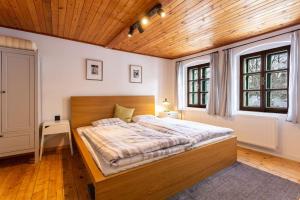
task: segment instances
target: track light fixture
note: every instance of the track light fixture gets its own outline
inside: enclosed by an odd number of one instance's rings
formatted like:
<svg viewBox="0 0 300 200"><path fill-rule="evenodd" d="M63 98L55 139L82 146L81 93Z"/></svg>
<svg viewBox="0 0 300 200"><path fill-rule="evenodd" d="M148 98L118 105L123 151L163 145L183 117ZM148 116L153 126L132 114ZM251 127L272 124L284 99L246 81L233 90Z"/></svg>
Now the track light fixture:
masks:
<svg viewBox="0 0 300 200"><path fill-rule="evenodd" d="M151 17L157 14L162 18L166 16L166 14L164 10L163 11L162 6L160 3L151 8L141 20L136 22L130 26L128 34L128 37L132 37L133 33L135 29L138 29L139 33L143 33L144 31L142 25L145 25L149 23Z"/></svg>
<svg viewBox="0 0 300 200"><path fill-rule="evenodd" d="M163 18L167 15L166 14L164 10L160 8L158 11L158 14L161 15L159 16Z"/></svg>
<svg viewBox="0 0 300 200"><path fill-rule="evenodd" d="M145 16L141 19L141 23L144 25L147 25L149 22L149 18L146 16Z"/></svg>
<svg viewBox="0 0 300 200"><path fill-rule="evenodd" d="M134 31L134 27L132 26L130 26L128 34L128 37L132 37Z"/></svg>
<svg viewBox="0 0 300 200"><path fill-rule="evenodd" d="M160 3L156 5L149 10L146 15L149 17L151 17L155 15L155 14L159 14L161 17L160 13L165 12L162 10L162 6ZM165 16L165 13L164 14Z"/></svg>
<svg viewBox="0 0 300 200"><path fill-rule="evenodd" d="M138 29L139 33L143 33L144 31L143 27L142 27L141 23L138 23Z"/></svg>

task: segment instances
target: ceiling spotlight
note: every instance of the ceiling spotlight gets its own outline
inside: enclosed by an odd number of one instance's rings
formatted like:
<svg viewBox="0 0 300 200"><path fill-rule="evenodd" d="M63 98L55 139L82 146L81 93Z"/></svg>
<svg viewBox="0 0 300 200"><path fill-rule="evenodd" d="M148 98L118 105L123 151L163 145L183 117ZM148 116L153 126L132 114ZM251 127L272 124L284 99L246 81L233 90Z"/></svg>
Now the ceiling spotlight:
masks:
<svg viewBox="0 0 300 200"><path fill-rule="evenodd" d="M158 14L161 16L159 17L163 17L162 18L166 16L166 14L164 10L160 8L158 11Z"/></svg>
<svg viewBox="0 0 300 200"><path fill-rule="evenodd" d="M139 33L143 33L144 31L144 30L140 23L138 23L138 29Z"/></svg>
<svg viewBox="0 0 300 200"><path fill-rule="evenodd" d="M141 20L135 22L135 23L130 26L128 33L128 37L132 37L135 29L138 29L139 33L143 33L144 31L143 25L147 25L149 22L151 17L158 14L162 18L166 16L166 14L164 10L162 8L162 4L158 3L160 4L157 4L149 10Z"/></svg>
<svg viewBox="0 0 300 200"><path fill-rule="evenodd" d="M141 21L142 24L145 25L149 23L149 18L146 16L142 18Z"/></svg>
<svg viewBox="0 0 300 200"><path fill-rule="evenodd" d="M128 34L128 37L132 37L134 29L134 27L132 26L130 26Z"/></svg>

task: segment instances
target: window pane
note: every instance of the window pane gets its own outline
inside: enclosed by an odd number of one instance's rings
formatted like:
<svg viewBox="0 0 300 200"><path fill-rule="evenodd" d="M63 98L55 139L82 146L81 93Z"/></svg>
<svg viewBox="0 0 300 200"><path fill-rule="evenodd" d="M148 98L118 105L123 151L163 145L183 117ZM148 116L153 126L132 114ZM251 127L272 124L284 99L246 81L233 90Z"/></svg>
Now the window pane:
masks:
<svg viewBox="0 0 300 200"><path fill-rule="evenodd" d="M287 69L288 61L288 53L286 52L281 52L283 53L270 54L268 55L267 60L267 70L272 70Z"/></svg>
<svg viewBox="0 0 300 200"><path fill-rule="evenodd" d="M260 88L260 74L253 74L249 75L244 75L243 80L244 78L243 82L243 86L244 90L259 90Z"/></svg>
<svg viewBox="0 0 300 200"><path fill-rule="evenodd" d="M246 107L260 107L260 92L258 91L247 91L249 92L244 92L244 100L243 105Z"/></svg>
<svg viewBox="0 0 300 200"><path fill-rule="evenodd" d="M189 80L198 80L198 69L196 68L194 69L190 69L189 72Z"/></svg>
<svg viewBox="0 0 300 200"><path fill-rule="evenodd" d="M202 93L200 94L201 98L201 105L207 105L208 101L208 93Z"/></svg>
<svg viewBox="0 0 300 200"><path fill-rule="evenodd" d="M189 104L192 105L197 105L198 103L198 93L190 93L189 96Z"/></svg>
<svg viewBox="0 0 300 200"><path fill-rule="evenodd" d="M266 107L271 108L287 108L287 90L281 90L277 91L277 90L275 91L267 91L266 96L267 100L266 103Z"/></svg>
<svg viewBox="0 0 300 200"><path fill-rule="evenodd" d="M190 81L189 84L189 92L198 92L198 81Z"/></svg>
<svg viewBox="0 0 300 200"><path fill-rule="evenodd" d="M201 92L208 92L209 88L209 82L210 84L209 80L204 80L200 82L201 86Z"/></svg>
<svg viewBox="0 0 300 200"><path fill-rule="evenodd" d="M267 89L280 89L287 88L287 82L288 78L287 76L287 72L285 69L284 71L268 73L266 75L266 85Z"/></svg>
<svg viewBox="0 0 300 200"><path fill-rule="evenodd" d="M206 78L210 78L210 68L206 67L208 68L201 68L201 77L202 79Z"/></svg>
<svg viewBox="0 0 300 200"><path fill-rule="evenodd" d="M246 59L246 62L244 68L244 73L249 73L260 72L261 70L261 58L259 57L252 57L254 58L250 58Z"/></svg>

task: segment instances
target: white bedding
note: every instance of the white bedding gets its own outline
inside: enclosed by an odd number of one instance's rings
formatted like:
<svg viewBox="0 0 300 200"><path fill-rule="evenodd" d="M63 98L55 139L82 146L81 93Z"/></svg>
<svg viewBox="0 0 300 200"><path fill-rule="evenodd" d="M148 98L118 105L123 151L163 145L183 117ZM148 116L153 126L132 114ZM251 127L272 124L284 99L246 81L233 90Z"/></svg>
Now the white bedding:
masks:
<svg viewBox="0 0 300 200"><path fill-rule="evenodd" d="M114 165L106 161L101 153L101 151L97 151L97 148L95 148L95 142L91 142L89 138L86 137L86 133L82 132L86 128L91 128L89 127L83 127L77 129L80 136L91 154L97 165L105 176L107 176L116 173L148 163L176 154L181 153L185 151L211 143L229 138L233 130L231 129L220 127L194 122L182 120L178 120L170 118L162 118L144 118L136 123L132 123L128 126L133 126L138 124L144 126L145 129L149 128L159 132L161 134L173 134L179 136L183 136L189 140L190 142L184 145L184 148L171 150L168 154L159 154L155 157L149 157L147 158L143 157L139 158L140 154L130 158L123 158L119 164L122 165Z"/></svg>
<svg viewBox="0 0 300 200"><path fill-rule="evenodd" d="M145 160L131 164L123 166L117 167L112 166L108 164L104 161L99 153L93 149L91 145L84 136L80 130L81 129L78 129L78 133L88 149L97 165L102 172L103 175L106 176L110 175L123 171L142 165L148 163L164 158L174 155L174 154L171 154L158 157L151 159ZM224 140L232 136L230 135L226 135L224 136L215 138L201 142L196 144L191 148L194 148L206 145L210 143L211 143ZM180 151L182 152L177 152L176 154L181 153L184 151Z"/></svg>
<svg viewBox="0 0 300 200"><path fill-rule="evenodd" d="M155 130L161 132L168 134L182 136L189 138L191 143L194 145L194 144L218 137L224 136L233 133L233 130L228 128L220 127L192 121L181 120L170 118L158 118L154 117L156 118L147 118L137 121L137 123L141 125Z"/></svg>
<svg viewBox="0 0 300 200"><path fill-rule="evenodd" d="M104 126L90 127L86 127L78 128L83 134L95 150L99 152L107 163L113 166L119 166L126 165L140 161L147 160L152 158L184 151L187 147L191 145L186 137L182 136L164 134L155 130L144 127L135 123L128 123L121 125Z"/></svg>

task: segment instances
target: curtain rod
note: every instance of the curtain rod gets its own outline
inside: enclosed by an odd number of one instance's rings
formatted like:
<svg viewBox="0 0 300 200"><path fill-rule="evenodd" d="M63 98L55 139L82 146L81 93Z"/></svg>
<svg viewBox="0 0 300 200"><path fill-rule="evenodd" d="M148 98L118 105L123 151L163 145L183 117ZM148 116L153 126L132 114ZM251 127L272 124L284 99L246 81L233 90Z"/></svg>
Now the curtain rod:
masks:
<svg viewBox="0 0 300 200"><path fill-rule="evenodd" d="M195 58L196 58L209 55L212 53L216 53L219 51L213 51L215 52L208 53L201 55L189 58L182 60L176 61L176 63L179 62L181 62L194 59Z"/></svg>
<svg viewBox="0 0 300 200"><path fill-rule="evenodd" d="M295 29L295 30L282 33L267 37L268 38L265 38L254 41L239 45L234 46L229 48L223 49L223 51L226 50L228 50L236 48L250 44L258 42L269 39L283 35L290 33L292 33L296 31L299 31L300 29Z"/></svg>
<svg viewBox="0 0 300 200"><path fill-rule="evenodd" d="M265 38L254 41L239 45L238 45L228 48L223 49L223 51L226 50L228 50L236 48L247 45L261 41L276 37L290 33L292 33L296 31L299 31L300 29L295 29L295 30L282 33L267 37L268 38ZM212 53L218 52L219 51L214 51L216 52L213 52L197 56L189 58L182 60L176 61L176 63L179 62L181 62L193 59L204 56L208 55Z"/></svg>

